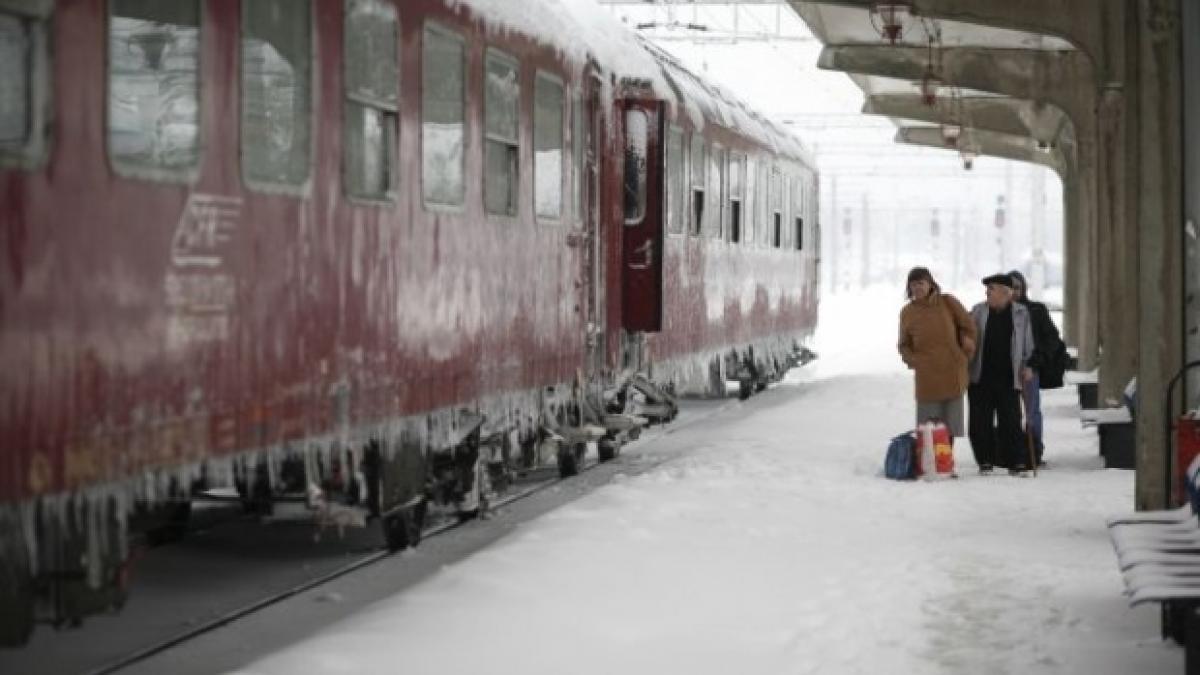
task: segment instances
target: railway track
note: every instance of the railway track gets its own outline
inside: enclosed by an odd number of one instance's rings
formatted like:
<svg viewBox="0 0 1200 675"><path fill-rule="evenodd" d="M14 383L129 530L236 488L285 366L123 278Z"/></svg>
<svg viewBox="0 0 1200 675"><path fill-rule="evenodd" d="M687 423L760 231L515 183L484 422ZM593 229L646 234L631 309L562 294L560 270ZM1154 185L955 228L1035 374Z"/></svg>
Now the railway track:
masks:
<svg viewBox="0 0 1200 675"><path fill-rule="evenodd" d="M423 546L395 558L385 547L377 527L347 529L344 539L326 530L322 540L314 543L312 519L298 520L284 512L267 521L241 515L240 505L217 498L193 511L194 528L180 541L148 550L135 568L131 600L120 613L91 617L80 627L61 630L39 629L28 647L0 651L0 673L170 673L176 665L188 672L207 672L185 664L206 663L205 658L215 658L228 668L288 644L288 629L271 633L277 641L269 645L239 641L240 625L252 630L295 603L329 603L341 609L321 612L331 620L351 614L379 597L345 592L363 580L383 576L393 579L388 592L399 592L512 532L523 523L588 494L620 474L632 476L649 471L687 451L686 443L663 441L698 422L719 423L719 417L743 404L731 398L688 402L672 424L646 429L638 440L625 446L615 461L599 463L593 448L578 476L561 480L554 468L531 471L517 478L501 495L492 497L482 518L465 521L434 511L422 532ZM233 640L233 652L206 656L209 646ZM306 513L297 506L295 517Z"/></svg>
<svg viewBox="0 0 1200 675"><path fill-rule="evenodd" d="M393 557L397 553L380 546L332 570L317 575L283 589L198 622L185 629L85 671L89 675L106 675L119 672L216 630L220 629L286 600ZM481 519L486 520L498 510L550 488L573 480L578 477L564 479L554 476L518 483L516 487L488 503L488 507ZM641 438L625 448L642 446L666 435L680 430L736 405L737 401L726 401L713 410L700 414L683 415L670 425L653 428L644 432ZM422 532L423 541L446 534L474 521L444 518L428 525ZM640 464L637 468L638 473L652 469L671 458L665 455ZM592 456L581 468L580 478L601 464ZM530 473L547 473L546 469Z"/></svg>
<svg viewBox="0 0 1200 675"><path fill-rule="evenodd" d="M117 672L165 651L302 593L318 587L400 553L381 546L375 550L330 572L325 573L202 622L193 627L89 671L87 675L106 675ZM524 485L489 502L488 508L489 512L530 496L565 480L561 478L547 478L530 484ZM422 530L422 541L451 531L472 521L444 518ZM581 467L585 471L594 468L598 463L593 460Z"/></svg>

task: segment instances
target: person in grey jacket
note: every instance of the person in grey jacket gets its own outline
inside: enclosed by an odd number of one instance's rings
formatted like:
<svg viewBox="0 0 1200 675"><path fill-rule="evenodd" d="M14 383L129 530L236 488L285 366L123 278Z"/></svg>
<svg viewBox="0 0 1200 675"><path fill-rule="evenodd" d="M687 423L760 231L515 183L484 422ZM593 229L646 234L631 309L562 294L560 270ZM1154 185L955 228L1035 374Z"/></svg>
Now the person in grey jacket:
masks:
<svg viewBox="0 0 1200 675"><path fill-rule="evenodd" d="M970 384L968 388L969 414L968 433L980 473L990 473L995 466L1007 466L1011 475L1024 475L1030 462L1021 424L1020 394L1024 383L1032 378L1033 373L1028 364L1034 350L1034 342L1029 311L1026 307L1013 301L1014 280L1007 274L997 274L982 279L986 288L986 301L975 305L970 312L976 326L979 344L969 365Z"/></svg>

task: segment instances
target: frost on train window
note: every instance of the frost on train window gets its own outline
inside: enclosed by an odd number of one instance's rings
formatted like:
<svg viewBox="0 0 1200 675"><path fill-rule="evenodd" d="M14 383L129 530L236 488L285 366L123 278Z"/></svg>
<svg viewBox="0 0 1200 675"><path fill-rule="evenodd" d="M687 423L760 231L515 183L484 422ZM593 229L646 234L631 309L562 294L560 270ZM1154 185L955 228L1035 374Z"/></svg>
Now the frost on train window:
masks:
<svg viewBox="0 0 1200 675"><path fill-rule="evenodd" d="M783 192L783 182L781 174L777 169L772 169L770 181L770 199L772 214L769 223L769 234L772 247L780 249L783 245L783 229L782 225L784 197Z"/></svg>
<svg viewBox="0 0 1200 675"><path fill-rule="evenodd" d="M495 49L488 49L485 61L485 149L484 201L486 211L492 214L514 216L518 214L519 158L519 110L520 94L519 65L516 59Z"/></svg>
<svg viewBox="0 0 1200 675"><path fill-rule="evenodd" d="M344 177L347 195L369 199L389 199L395 187L399 92L399 70L397 46L398 25L395 7L380 0L347 0L344 27L344 58L343 63L346 91L344 130Z"/></svg>
<svg viewBox="0 0 1200 675"><path fill-rule="evenodd" d="M730 160L728 186L729 210L729 241L733 243L740 243L743 238L743 210L746 167L746 156L734 154Z"/></svg>
<svg viewBox="0 0 1200 675"><path fill-rule="evenodd" d="M108 31L108 148L116 168L178 171L193 167L198 163L199 143L199 108L200 10L197 2L155 2L151 0L111 0Z"/></svg>
<svg viewBox="0 0 1200 675"><path fill-rule="evenodd" d="M799 178L792 178L791 200L792 206L792 216L794 225L792 242L794 245L795 250L803 250L804 218L803 220L804 210L803 212L804 205L803 192L805 188L804 182Z"/></svg>
<svg viewBox="0 0 1200 675"><path fill-rule="evenodd" d="M534 159L535 209L539 219L557 219L561 216L563 199L562 188L564 153L563 123L564 119L564 90L561 81L556 77L539 72L535 81L534 132Z"/></svg>
<svg viewBox="0 0 1200 675"><path fill-rule="evenodd" d="M422 50L422 188L425 204L460 205L464 203L464 77L465 49L462 37L431 22L424 27Z"/></svg>
<svg viewBox="0 0 1200 675"><path fill-rule="evenodd" d="M723 215L721 195L725 180L726 152L719 146L714 144L709 155L709 183L707 197L708 204L706 208L705 230L710 238L723 238Z"/></svg>
<svg viewBox="0 0 1200 675"><path fill-rule="evenodd" d="M628 110L625 114L625 135L623 189L624 219L626 224L632 225L639 224L645 215L647 182L648 121L645 112L638 110Z"/></svg>
<svg viewBox="0 0 1200 675"><path fill-rule="evenodd" d="M0 149L19 149L26 143L31 133L32 119L32 39L30 22L11 15L0 13Z"/></svg>
<svg viewBox="0 0 1200 675"><path fill-rule="evenodd" d="M683 157L683 139L681 130L676 127L671 127L668 132L666 152L667 192L668 207L667 211L668 223L668 232L674 234L682 234L684 230L686 195L686 190Z"/></svg>
<svg viewBox="0 0 1200 675"><path fill-rule="evenodd" d="M241 111L242 167L246 181L277 185L302 185L310 173L312 92L311 87L311 12L308 0L255 0L242 3L243 19L241 46L242 107Z"/></svg>

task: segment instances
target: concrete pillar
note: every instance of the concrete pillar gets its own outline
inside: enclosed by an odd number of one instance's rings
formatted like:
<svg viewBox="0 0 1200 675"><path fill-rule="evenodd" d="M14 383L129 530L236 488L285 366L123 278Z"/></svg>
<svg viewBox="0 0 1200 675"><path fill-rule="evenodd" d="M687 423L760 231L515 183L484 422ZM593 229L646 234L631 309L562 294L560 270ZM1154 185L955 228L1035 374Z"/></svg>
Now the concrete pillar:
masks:
<svg viewBox="0 0 1200 675"><path fill-rule="evenodd" d="M1101 401L1113 406L1120 405L1123 389L1136 372L1138 356L1138 328L1118 308L1127 305L1137 297L1137 266L1135 257L1129 254L1136 248L1136 215L1132 212L1133 204L1129 199L1135 174L1129 170L1129 153L1128 140L1134 136L1129 132L1132 116L1128 114L1124 89L1107 87L1099 94L1097 111L1098 143L1098 207L1102 212L1097 220L1100 262L1100 297L1104 299L1100 306L1100 330L1103 352L1098 394Z"/></svg>
<svg viewBox="0 0 1200 675"><path fill-rule="evenodd" d="M1200 40L1185 40L1183 46L1184 128L1184 238L1185 242L1184 289L1185 307L1184 311L1185 361L1200 360ZM1182 35L1200 36L1200 2L1185 2L1182 8ZM1187 382L1187 408L1195 408L1200 402L1200 372L1192 372Z"/></svg>
<svg viewBox="0 0 1200 675"><path fill-rule="evenodd" d="M1164 409L1165 384L1182 363L1183 352L1182 317L1183 311L1182 286L1182 92L1180 0L1135 0L1131 4L1137 29L1135 49L1129 49L1129 57L1136 61L1134 89L1136 96L1138 150L1137 161L1139 226L1137 230L1139 360L1138 364L1139 404L1137 423L1137 468L1136 505L1139 509L1162 508L1169 498L1164 481L1167 442L1163 421L1177 411Z"/></svg>
<svg viewBox="0 0 1200 675"><path fill-rule="evenodd" d="M1064 228L1063 252L1064 272L1064 307L1081 305L1081 288L1082 274L1077 260L1081 254L1079 241L1082 224L1080 217L1080 191L1078 185L1078 175L1073 169L1063 173ZM1082 331L1080 312L1063 312L1063 340L1069 345L1078 349L1079 345L1079 337Z"/></svg>

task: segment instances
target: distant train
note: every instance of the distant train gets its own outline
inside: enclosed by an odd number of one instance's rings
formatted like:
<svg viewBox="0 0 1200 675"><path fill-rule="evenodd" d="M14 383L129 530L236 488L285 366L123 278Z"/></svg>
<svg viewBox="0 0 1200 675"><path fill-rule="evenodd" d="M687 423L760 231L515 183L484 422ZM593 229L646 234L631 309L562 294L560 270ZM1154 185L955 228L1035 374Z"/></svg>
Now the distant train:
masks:
<svg viewBox="0 0 1200 675"><path fill-rule="evenodd" d="M193 490L234 486L248 509L267 509L283 495L300 495L377 521L392 549L416 544L428 507L473 514L519 470L545 464L571 475L589 444L608 460L644 425L674 417L677 386L716 390L737 379L747 395L804 358L818 308L817 173L802 143L641 40L588 0L76 0L0 1L0 527L0 641L19 645L38 621L67 624L124 602L130 532L168 529L186 517Z"/></svg>

